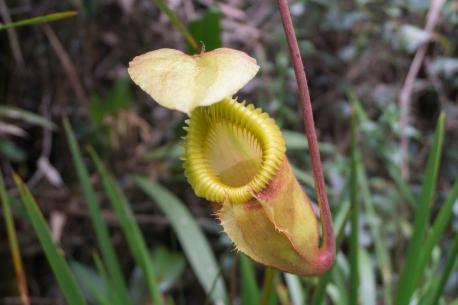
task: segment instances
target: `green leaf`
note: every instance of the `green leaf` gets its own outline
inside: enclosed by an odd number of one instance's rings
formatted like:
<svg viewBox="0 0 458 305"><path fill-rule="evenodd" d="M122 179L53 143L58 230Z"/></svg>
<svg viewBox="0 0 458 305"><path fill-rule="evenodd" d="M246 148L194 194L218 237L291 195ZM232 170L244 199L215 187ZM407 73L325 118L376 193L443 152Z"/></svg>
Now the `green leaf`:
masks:
<svg viewBox="0 0 458 305"><path fill-rule="evenodd" d="M308 143L306 138L303 133L295 131L283 129L282 133L286 142L287 149L288 151L297 150L302 152L304 150L308 150ZM335 153L336 148L331 144L327 143L321 143L319 148L321 153L331 153L329 154Z"/></svg>
<svg viewBox="0 0 458 305"><path fill-rule="evenodd" d="M60 12L41 16L22 20L6 24L0 24L0 31L8 29L37 24L41 23L54 21L67 18L72 17L77 15L77 12L73 11L67 11L63 12Z"/></svg>
<svg viewBox="0 0 458 305"><path fill-rule="evenodd" d="M101 160L94 151L90 147L89 152L93 160L102 179L105 191L109 199L111 204L115 211L123 232L136 261L142 269L146 280L148 289L153 300L154 304L160 305L164 304L156 279L155 270L145 241L128 202L124 194L119 188Z"/></svg>
<svg viewBox="0 0 458 305"><path fill-rule="evenodd" d="M26 156L25 152L14 144L14 142L6 138L0 138L0 154L9 159L16 162L19 162L24 160Z"/></svg>
<svg viewBox="0 0 458 305"><path fill-rule="evenodd" d="M189 24L189 30L196 40L203 43L206 51L210 51L222 46L221 36L220 19L221 14L217 8L213 7L205 12L200 18L194 21Z"/></svg>
<svg viewBox="0 0 458 305"><path fill-rule="evenodd" d="M77 282L81 288L83 294L89 303L93 303L97 300L99 295L107 294L108 288L104 280L92 269L76 261L70 261L69 265L74 275Z"/></svg>
<svg viewBox="0 0 458 305"><path fill-rule="evenodd" d="M349 304L358 304L359 286L360 285L359 268L359 209L360 211L358 193L359 195L358 176L358 165L361 161L358 159L357 146L357 121L355 112L353 111L351 123L351 161L350 194L350 199L352 208L351 215L351 233L349 243L350 280Z"/></svg>
<svg viewBox="0 0 458 305"><path fill-rule="evenodd" d="M84 162L75 136L70 124L66 118L63 122L68 143L74 164L82 189L96 235L103 258L108 268L110 277L113 283L114 288L113 293L114 294L126 305L131 304L129 297L127 288L117 254L111 241L108 228L105 221L102 216L102 212L95 192L90 180L89 174Z"/></svg>
<svg viewBox="0 0 458 305"><path fill-rule="evenodd" d="M392 303L392 290L391 286L392 280L392 266L390 257L389 248L382 236L380 230L380 224L376 221L381 221L376 212L368 183L368 178L362 162L358 163L359 185L364 201L367 218L371 220L368 222L370 231L373 238L375 249L375 253L382 278L383 284L383 295L385 304L388 305ZM361 156L359 150L357 155Z"/></svg>
<svg viewBox="0 0 458 305"><path fill-rule="evenodd" d="M306 304L305 301L305 295L300 281L300 277L297 276L292 274L285 273L284 275L286 280L291 299L291 305L302 305Z"/></svg>
<svg viewBox="0 0 458 305"><path fill-rule="evenodd" d="M206 292L215 303L227 303L227 295L224 281L217 265L216 260L204 235L192 216L180 200L166 189L159 185L151 182L147 179L143 177L136 177L136 183L147 195L155 201L168 218L199 281Z"/></svg>
<svg viewBox="0 0 458 305"><path fill-rule="evenodd" d="M181 277L185 267L185 260L181 252L172 251L164 247L159 247L153 250L151 258L155 267L156 275L160 290L164 292L173 287ZM132 274L129 285L130 289L129 290L134 304L140 304L145 298L147 291L145 280L140 267L136 267Z"/></svg>
<svg viewBox="0 0 458 305"><path fill-rule="evenodd" d="M368 252L364 248L360 247L359 250L359 269L361 282L360 286L361 296L360 294L361 304L368 305L377 305L376 298L377 292L376 287L376 283L374 271L372 264L371 258Z"/></svg>
<svg viewBox="0 0 458 305"><path fill-rule="evenodd" d="M447 197L437 216L431 229L429 237L425 243L423 243L422 250L420 254L421 258L418 266L418 270L424 270L431 256L433 250L436 245L438 245L439 241L443 234L445 229L451 218L453 214L453 208L458 199L458 181L457 181Z"/></svg>
<svg viewBox="0 0 458 305"><path fill-rule="evenodd" d="M102 293L102 291L98 290L93 287L92 291L101 305L123 305L122 301L117 296L115 293L111 293L116 289L113 282L110 278L105 266L102 261L98 254L94 254L93 258L97 269L98 273L108 287L108 293Z"/></svg>
<svg viewBox="0 0 458 305"><path fill-rule="evenodd" d="M0 204L2 207L3 215L5 220L5 224L9 247L11 254L17 279L18 287L19 292L22 300L27 300L23 303L28 305L28 292L25 273L18 243L18 241L14 223L14 219L11 210L11 208L7 192L3 178L3 175L0 169Z"/></svg>
<svg viewBox="0 0 458 305"><path fill-rule="evenodd" d="M314 187L314 180L312 175L306 173L306 171L302 170L297 167L292 163L290 164L293 171L294 176L302 183L307 186L313 189Z"/></svg>
<svg viewBox="0 0 458 305"><path fill-rule="evenodd" d="M401 196L413 207L415 207L416 201L417 201L411 190L409 186L405 180L402 176L401 171L399 168L395 168L394 166L388 166L388 169L390 176L395 182L399 190Z"/></svg>
<svg viewBox="0 0 458 305"><path fill-rule="evenodd" d="M53 122L41 116L29 111L24 110L20 108L8 106L0 106L0 115L12 119L21 120L30 124L50 129L55 129L56 127Z"/></svg>
<svg viewBox="0 0 458 305"><path fill-rule="evenodd" d="M260 298L260 294L259 289L256 282L255 272L253 264L250 258L244 254L240 252L239 254L240 260L241 284L241 305L259 304Z"/></svg>
<svg viewBox="0 0 458 305"><path fill-rule="evenodd" d="M165 1L161 0L153 0L156 5L162 13L163 13L169 18L171 22L183 36L187 41L190 46L197 52L201 50L199 50L199 46L198 44L193 36L183 24L179 19L167 5Z"/></svg>
<svg viewBox="0 0 458 305"><path fill-rule="evenodd" d="M181 276L184 270L185 266L185 260L181 253L182 252L177 252L171 251L163 247L158 247L153 251L152 256L153 265L157 266L156 270L157 278L161 291L169 290L174 284Z"/></svg>
<svg viewBox="0 0 458 305"><path fill-rule="evenodd" d="M453 242L448 254L445 264L444 269L440 277L439 281L434 283L432 292L431 297L426 299L426 302L421 302L420 305L434 305L439 304L439 300L444 290L446 284L453 270L453 268L458 261L458 235L455 235Z"/></svg>
<svg viewBox="0 0 458 305"><path fill-rule="evenodd" d="M348 200L341 202L338 212L334 215L333 222L335 226L336 236L336 249L339 249L343 241L344 237L344 229L350 217L351 213L351 208L350 204ZM312 305L320 305L324 303L324 299L328 286L333 274L336 267L335 263L325 274L321 276L312 298ZM346 184L349 185L349 183Z"/></svg>
<svg viewBox="0 0 458 305"><path fill-rule="evenodd" d="M92 95L90 99L89 112L90 117L97 125L101 124L106 113L105 109L104 104L101 99L100 96L96 95Z"/></svg>
<svg viewBox="0 0 458 305"><path fill-rule="evenodd" d="M263 305L271 305L276 304L276 299L277 297L275 288L276 284L275 284L277 280L276 279L278 275L279 271L276 270L270 267L266 267L265 270L263 284L263 285L260 304Z"/></svg>
<svg viewBox="0 0 458 305"><path fill-rule="evenodd" d="M443 112L439 118L431 151L429 155L425 173L423 179L422 187L419 204L416 209L416 213L412 236L408 245L407 255L405 259L405 265L401 273L398 290L395 302L396 305L401 305L408 304L417 286L418 280L423 274L423 270L420 270L422 257L419 253L423 251L425 237L427 230L434 193L436 186L441 156L444 131L444 124L445 118Z"/></svg>
<svg viewBox="0 0 458 305"><path fill-rule="evenodd" d="M359 303L353 304L349 303L349 296L348 281L350 270L349 262L344 254L340 252L341 253L337 253L336 259L335 266L332 271L332 284L329 285L327 290L330 298L333 304L340 305L356 305Z"/></svg>
<svg viewBox="0 0 458 305"><path fill-rule="evenodd" d="M102 101L98 95L93 95L91 98L89 111L92 118L96 124L101 124L103 118L109 115L113 115L123 110L128 108L132 99L132 95L130 86L131 82L126 79L118 79L106 100Z"/></svg>
<svg viewBox="0 0 458 305"><path fill-rule="evenodd" d="M182 156L184 155L184 148L182 143L177 141L175 142L169 143L162 146L160 146L151 151L147 156L148 160L160 160L164 159L173 160L177 160Z"/></svg>
<svg viewBox="0 0 458 305"><path fill-rule="evenodd" d="M28 217L37 235L43 250L60 287L61 288L65 298L70 305L87 305L82 293L76 282L76 281L68 265L57 246L53 242L49 228L44 218L39 209L35 200L25 184L18 176L15 176L15 181L20 193L21 198L25 206Z"/></svg>

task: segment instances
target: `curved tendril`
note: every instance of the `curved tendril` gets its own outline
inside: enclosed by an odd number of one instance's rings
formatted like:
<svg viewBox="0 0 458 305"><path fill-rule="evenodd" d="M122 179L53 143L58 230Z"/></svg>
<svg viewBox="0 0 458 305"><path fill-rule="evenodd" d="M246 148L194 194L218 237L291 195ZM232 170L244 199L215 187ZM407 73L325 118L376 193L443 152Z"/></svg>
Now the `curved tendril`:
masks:
<svg viewBox="0 0 458 305"><path fill-rule="evenodd" d="M331 264L335 256L335 238L333 229L332 218L325 189L324 176L319 151L313 116L312 107L304 68L301 57L287 0L277 0L278 5L287 41L291 59L296 77L300 99L297 106L302 110L306 136L309 144L309 150L318 202L320 211L323 234L322 242L320 248L320 253L318 260L325 264Z"/></svg>

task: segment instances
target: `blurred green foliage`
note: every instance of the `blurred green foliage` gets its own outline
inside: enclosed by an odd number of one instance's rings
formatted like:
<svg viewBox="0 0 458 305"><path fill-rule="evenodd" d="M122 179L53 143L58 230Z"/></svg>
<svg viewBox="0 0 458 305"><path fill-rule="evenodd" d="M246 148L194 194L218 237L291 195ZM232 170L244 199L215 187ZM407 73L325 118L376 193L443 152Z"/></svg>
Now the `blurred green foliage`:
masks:
<svg viewBox="0 0 458 305"><path fill-rule="evenodd" d="M120 111L128 109L133 99L132 98L131 85L130 80L124 79L117 80L109 94L105 100L103 101L101 97L95 94L92 96L90 105L89 112L91 119L97 124L95 125L100 125L106 116L114 115L120 112Z"/></svg>
<svg viewBox="0 0 458 305"><path fill-rule="evenodd" d="M199 19L195 20L189 24L190 33L194 36L195 40L203 44L204 49L207 51L213 50L222 46L221 35L220 17L221 15L218 9L212 7L205 12ZM188 46L188 50L192 47Z"/></svg>

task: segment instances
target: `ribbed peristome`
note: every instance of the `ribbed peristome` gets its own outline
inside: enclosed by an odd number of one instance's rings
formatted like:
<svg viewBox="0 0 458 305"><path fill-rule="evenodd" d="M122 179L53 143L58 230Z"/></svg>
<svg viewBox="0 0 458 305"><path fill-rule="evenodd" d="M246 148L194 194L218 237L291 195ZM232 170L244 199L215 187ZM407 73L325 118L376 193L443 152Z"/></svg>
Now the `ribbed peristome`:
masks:
<svg viewBox="0 0 458 305"><path fill-rule="evenodd" d="M186 128L184 164L185 174L189 182L197 195L213 202L222 203L226 202L237 203L244 203L251 199L254 193L260 192L272 179L285 157L285 143L280 130L272 118L260 109L253 106L240 103L233 99L225 99L220 102L206 107L198 107L191 113ZM224 165L235 165L225 170Z"/></svg>

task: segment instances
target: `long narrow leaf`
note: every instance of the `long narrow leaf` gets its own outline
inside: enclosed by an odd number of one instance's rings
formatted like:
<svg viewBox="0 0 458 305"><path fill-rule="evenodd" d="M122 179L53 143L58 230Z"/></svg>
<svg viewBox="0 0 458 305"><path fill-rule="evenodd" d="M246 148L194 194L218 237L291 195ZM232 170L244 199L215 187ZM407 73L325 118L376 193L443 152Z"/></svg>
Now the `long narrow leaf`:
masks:
<svg viewBox="0 0 458 305"><path fill-rule="evenodd" d="M192 35L179 19L167 5L165 1L163 0L153 0L157 7L166 15L167 15L171 22L183 36L188 42L191 47L197 52L199 48L199 47L195 39Z"/></svg>
<svg viewBox="0 0 458 305"><path fill-rule="evenodd" d="M241 305L259 304L260 298L259 288L258 287L256 281L254 267L252 262L245 254L239 253L240 258L241 280Z"/></svg>
<svg viewBox="0 0 458 305"><path fill-rule="evenodd" d="M108 228L102 216L100 205L93 187L92 187L88 171L83 161L79 147L73 131L70 124L67 119L63 121L68 143L71 153L74 165L82 188L86 203L88 207L91 219L103 258L108 268L107 268L115 289L111 292L114 294L120 299L122 304L127 305L131 304L129 297L127 288L116 252L110 238Z"/></svg>
<svg viewBox="0 0 458 305"><path fill-rule="evenodd" d="M417 284L426 266L430 259L432 252L434 248L438 243L443 234L445 229L451 218L453 214L452 210L454 206L458 199L458 181L457 181L448 196L444 204L441 208L439 213L435 220L429 236L422 248L420 255L421 257L417 269L420 273L415 280Z"/></svg>
<svg viewBox="0 0 458 305"><path fill-rule="evenodd" d="M388 169L390 176L395 182L399 190L400 195L412 206L414 207L417 201L411 190L409 186L405 180L402 176L400 169L393 166L388 166Z"/></svg>
<svg viewBox="0 0 458 305"><path fill-rule="evenodd" d="M349 303L352 304L358 304L358 297L360 280L359 275L359 206L358 197L359 192L358 183L358 162L359 162L357 154L357 129L356 115L353 113L351 124L351 156L350 199L352 208L351 215L351 232L349 244L350 280Z"/></svg>
<svg viewBox="0 0 458 305"><path fill-rule="evenodd" d="M44 128L55 129L56 126L51 121L46 118L29 111L20 108L8 106L0 106L0 116L6 117L12 119L21 120L26 122L30 124L40 126Z"/></svg>
<svg viewBox="0 0 458 305"><path fill-rule="evenodd" d="M56 277L58 283L61 288L67 302L71 305L87 305L80 288L77 286L76 281L67 263L60 253L60 251L53 241L51 235L49 228L42 214L39 209L35 200L25 184L18 176L15 176L15 181L26 209L27 215L36 233L53 272Z"/></svg>
<svg viewBox="0 0 458 305"><path fill-rule="evenodd" d="M382 278L383 284L383 290L384 304L389 305L392 303L392 290L391 286L392 278L392 266L388 247L380 232L380 226L375 222L377 218L377 214L374 207L371 193L367 182L368 178L362 163L358 163L359 182L359 186L363 196L367 215L371 220L369 224L370 231L373 238L375 249L375 253Z"/></svg>
<svg viewBox="0 0 458 305"><path fill-rule="evenodd" d="M154 304L160 305L164 304L156 279L154 267L145 241L132 211L124 194L119 188L101 160L93 150L89 148L89 152L93 160L102 179L106 193L110 200L110 202L115 211L124 234L136 261L141 267L145 277L149 291L153 300Z"/></svg>
<svg viewBox="0 0 458 305"><path fill-rule="evenodd" d="M291 304L294 305L304 305L305 303L305 295L300 281L300 277L296 276L296 275L284 273L291 299Z"/></svg>
<svg viewBox="0 0 458 305"><path fill-rule="evenodd" d="M398 290L395 305L403 305L408 304L415 290L418 276L422 276L422 271L419 269L421 256L418 254L422 252L425 236L430 216L431 204L436 186L442 148L444 129L444 114L442 113L439 118L432 147L429 156L423 180L419 204L416 209L416 213L412 236L408 246L407 255L405 261L405 265L400 277Z"/></svg>
<svg viewBox="0 0 458 305"><path fill-rule="evenodd" d="M74 275L77 282L84 296L88 303L95 303L99 299L98 295L106 295L110 288L108 288L108 284L96 271L79 262L75 261L70 261L69 264L71 270Z"/></svg>
<svg viewBox="0 0 458 305"><path fill-rule="evenodd" d="M453 243L450 250L442 273L438 282L434 287L433 293L431 298L427 304L430 305L434 305L439 304L439 300L444 290L446 284L453 270L453 268L456 263L458 259L458 236L455 236Z"/></svg>
<svg viewBox="0 0 458 305"><path fill-rule="evenodd" d="M332 284L328 285L327 292L332 302L330 303L337 305L359 305L349 303L348 278L349 278L350 268L349 262L346 255L341 252L337 254L335 266L332 271Z"/></svg>
<svg viewBox="0 0 458 305"><path fill-rule="evenodd" d="M360 293L361 304L368 305L377 305L376 298L376 283L373 265L371 258L369 254L365 248L359 247L359 269L361 282Z"/></svg>
<svg viewBox="0 0 458 305"><path fill-rule="evenodd" d="M97 270L101 277L108 287L108 293L104 294L97 290L92 291L94 292L94 293L97 297L103 304L101 305L105 305L105 303L107 303L111 305L123 305L122 300L118 299L116 295L112 293L113 289L116 289L113 284L108 272L99 255L95 254L97 255L94 255L94 260Z"/></svg>
<svg viewBox="0 0 458 305"><path fill-rule="evenodd" d="M8 196L4 182L2 173L0 170L0 201L3 208L3 213L5 220L5 224L8 238L9 246L16 275L22 305L27 305L31 303L28 296L28 292L25 273L18 243L14 222L13 216L11 210L9 201Z"/></svg>
<svg viewBox="0 0 458 305"><path fill-rule="evenodd" d="M64 12L60 12L46 15L27 19L5 24L0 24L0 31L8 29L37 24L40 23L49 22L67 18L77 15L77 12L73 11L66 11Z"/></svg>
<svg viewBox="0 0 458 305"><path fill-rule="evenodd" d="M153 183L143 177L136 177L136 183L147 195L155 201L170 221L172 226L189 261L199 281L207 293L216 304L226 303L227 299L227 292L213 253L201 230L189 212L178 198L158 184Z"/></svg>
<svg viewBox="0 0 458 305"><path fill-rule="evenodd" d="M335 226L336 236L336 249L340 249L342 243L344 238L344 229L350 217L351 210L350 205L348 201L341 203L339 210L337 214L334 218L333 222ZM332 277L333 272L336 264L322 276L321 276L317 286L314 292L311 305L320 305L324 303L324 298L326 294L327 287Z"/></svg>
<svg viewBox="0 0 458 305"><path fill-rule="evenodd" d="M260 304L263 305L267 305L271 304L272 301L271 301L275 294L275 284L278 271L270 267L266 267L265 270L264 278L263 283L263 287L262 291Z"/></svg>

